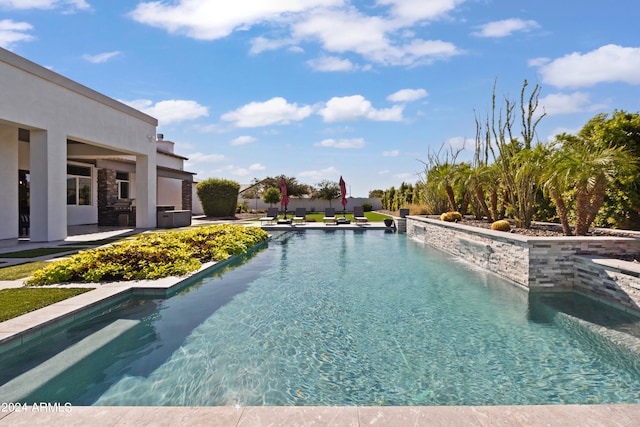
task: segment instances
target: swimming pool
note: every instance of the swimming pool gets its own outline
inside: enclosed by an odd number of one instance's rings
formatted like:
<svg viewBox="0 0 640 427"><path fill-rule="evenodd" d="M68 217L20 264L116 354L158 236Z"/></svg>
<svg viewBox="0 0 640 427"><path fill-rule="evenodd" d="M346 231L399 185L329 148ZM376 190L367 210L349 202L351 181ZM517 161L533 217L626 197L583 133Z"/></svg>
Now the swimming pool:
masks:
<svg viewBox="0 0 640 427"><path fill-rule="evenodd" d="M47 338L42 344L2 358L0 370L0 400L18 402L58 401L81 405L444 405L478 405L640 403L640 356L628 346L614 342L593 331L603 325L639 336L639 319L573 295L531 296L501 279L399 235L377 231L336 230L331 232L319 231L290 232L276 237L269 245L197 281L169 299L137 299L111 309L102 316ZM34 360L25 362L25 352Z"/></svg>

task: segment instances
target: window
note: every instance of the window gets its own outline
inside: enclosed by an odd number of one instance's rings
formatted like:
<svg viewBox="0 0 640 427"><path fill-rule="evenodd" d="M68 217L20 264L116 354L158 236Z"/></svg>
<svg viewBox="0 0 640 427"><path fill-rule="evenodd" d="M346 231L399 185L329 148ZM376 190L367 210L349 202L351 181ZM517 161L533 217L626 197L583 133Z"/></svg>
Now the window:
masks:
<svg viewBox="0 0 640 427"><path fill-rule="evenodd" d="M73 165L67 165L67 205L91 205L92 203L91 185L92 181L91 176L91 168L89 167Z"/></svg>
<svg viewBox="0 0 640 427"><path fill-rule="evenodd" d="M118 190L118 199L130 199L129 184L130 186L129 179L129 174L125 172L116 172L116 183Z"/></svg>

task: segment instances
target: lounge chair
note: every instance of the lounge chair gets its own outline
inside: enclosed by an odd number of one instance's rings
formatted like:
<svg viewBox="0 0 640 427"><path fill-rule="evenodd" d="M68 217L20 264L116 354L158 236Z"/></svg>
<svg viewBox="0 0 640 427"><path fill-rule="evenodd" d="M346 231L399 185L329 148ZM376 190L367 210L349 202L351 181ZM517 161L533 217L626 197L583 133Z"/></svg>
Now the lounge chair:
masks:
<svg viewBox="0 0 640 427"><path fill-rule="evenodd" d="M335 213L335 208L326 208L325 211L325 215L323 219L323 222L328 222L326 221L334 222L334 224L336 220Z"/></svg>
<svg viewBox="0 0 640 427"><path fill-rule="evenodd" d="M278 216L278 208L274 207L271 207L267 209L267 213L265 217L260 218L261 224L262 226L263 222L268 222L272 223L277 220Z"/></svg>
<svg viewBox="0 0 640 427"><path fill-rule="evenodd" d="M293 223L299 222L306 223L306 208L296 208L295 212L295 216L293 217L292 222Z"/></svg>
<svg viewBox="0 0 640 427"><path fill-rule="evenodd" d="M368 220L364 214L364 208L361 206L356 206L353 208L354 220L358 223L364 223L368 222Z"/></svg>

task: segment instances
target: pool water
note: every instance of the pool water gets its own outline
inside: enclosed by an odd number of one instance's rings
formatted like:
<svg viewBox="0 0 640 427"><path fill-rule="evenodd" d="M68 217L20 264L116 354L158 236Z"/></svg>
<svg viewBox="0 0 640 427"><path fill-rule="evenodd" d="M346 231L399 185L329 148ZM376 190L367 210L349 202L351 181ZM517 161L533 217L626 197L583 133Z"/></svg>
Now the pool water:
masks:
<svg viewBox="0 0 640 427"><path fill-rule="evenodd" d="M2 358L0 375L0 398L23 402L54 401L85 405L480 405L640 403L640 355L629 346L610 340L596 331L605 327L618 329L634 343L639 335L640 319L574 295L530 295L506 281L401 235L370 230L361 232L338 229L332 232L318 231L290 232L277 236L265 247L199 280L169 299L136 300L112 309L100 317L55 335L27 352L38 362L25 362L24 353ZM59 353L72 344L69 356L56 356L61 360L45 361L54 352ZM45 376L46 383L34 385L34 378Z"/></svg>

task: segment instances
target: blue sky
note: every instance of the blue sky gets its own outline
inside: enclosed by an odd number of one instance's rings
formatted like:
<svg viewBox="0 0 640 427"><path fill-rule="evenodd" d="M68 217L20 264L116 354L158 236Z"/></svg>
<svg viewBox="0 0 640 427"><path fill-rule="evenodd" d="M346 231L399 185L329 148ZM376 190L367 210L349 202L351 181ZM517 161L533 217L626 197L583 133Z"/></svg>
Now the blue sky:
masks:
<svg viewBox="0 0 640 427"><path fill-rule="evenodd" d="M417 181L428 156L443 147L468 147L458 158L469 159L475 136L475 114L488 114L494 80L498 78L497 95L517 99L524 79L542 85L541 102L547 114L538 126L538 139L544 141L561 132L576 132L594 114L622 109L632 112L640 111L640 11L635 0L580 0L523 2L510 0L273 0L196 0L124 1L102 0L0 0L0 46L159 119L158 132L176 143L176 152L191 158L185 166L201 178L220 177L248 184L252 179L285 174L309 185L343 176L352 196L367 196L369 191Z"/></svg>

